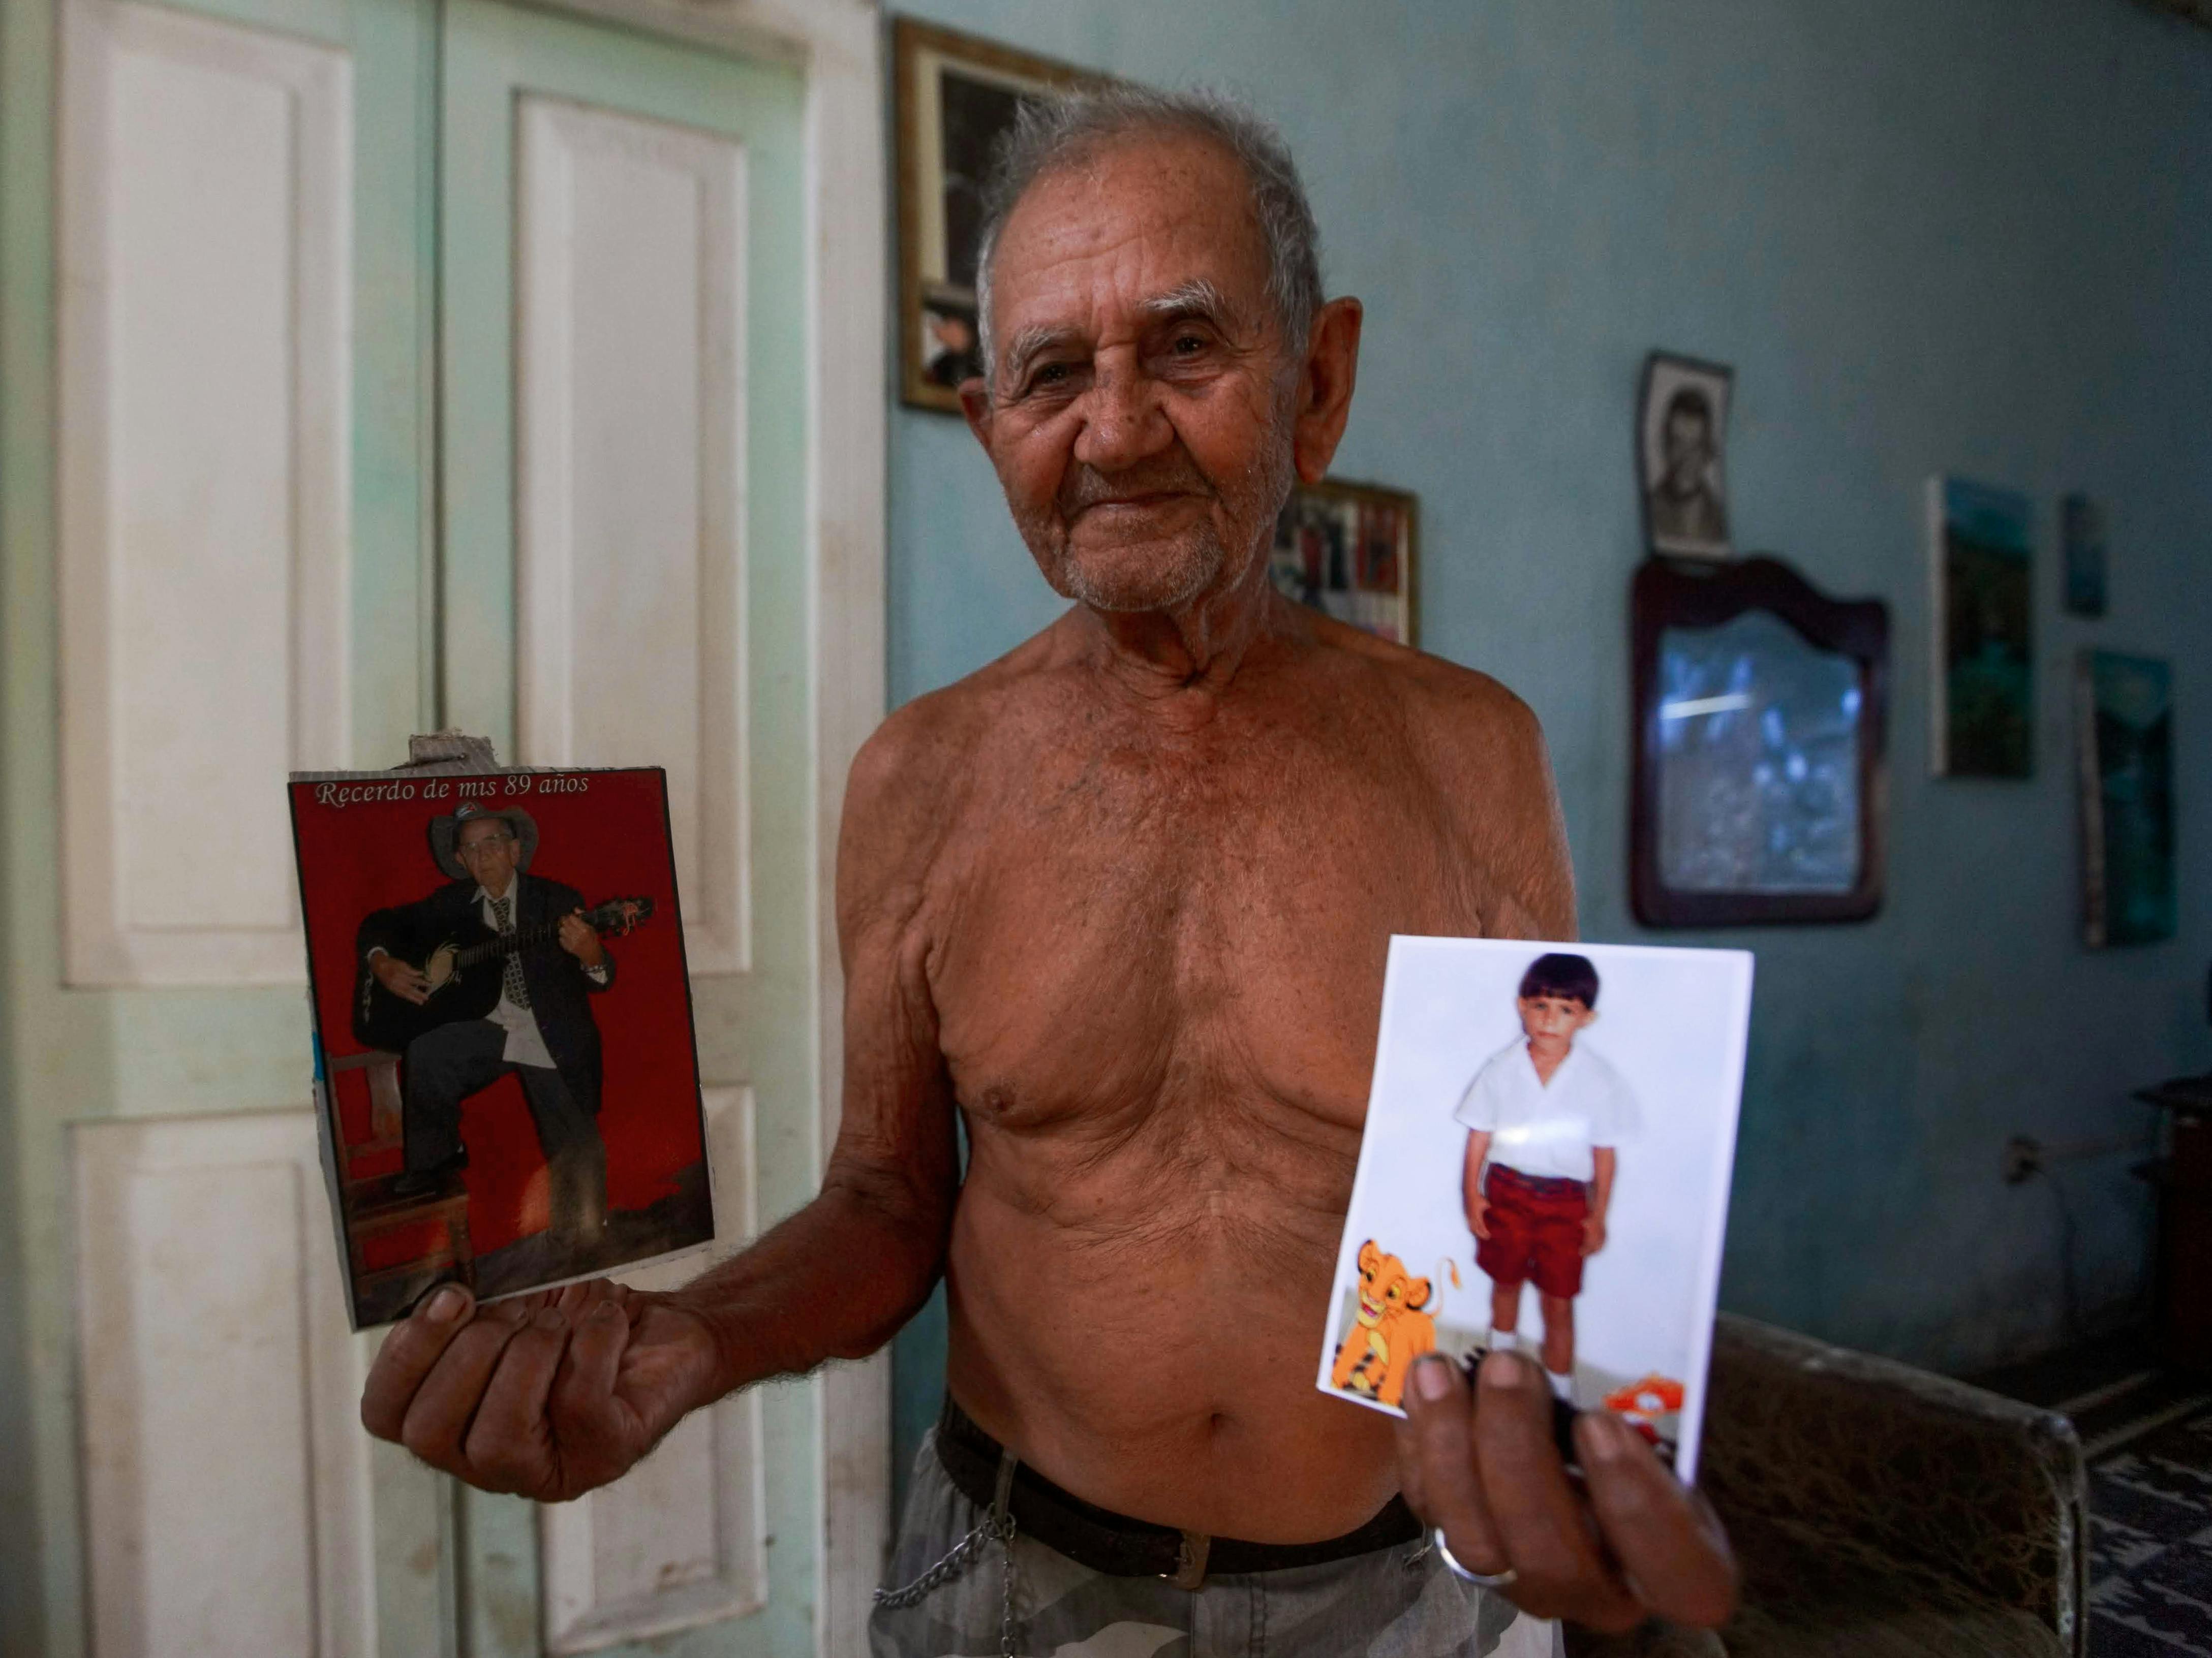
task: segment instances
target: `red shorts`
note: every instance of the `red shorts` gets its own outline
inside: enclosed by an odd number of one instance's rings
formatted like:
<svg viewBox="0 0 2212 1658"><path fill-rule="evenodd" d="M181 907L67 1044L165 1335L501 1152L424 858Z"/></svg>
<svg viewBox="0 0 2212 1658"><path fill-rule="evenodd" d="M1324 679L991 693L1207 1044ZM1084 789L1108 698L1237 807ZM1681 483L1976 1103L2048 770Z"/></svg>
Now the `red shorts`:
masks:
<svg viewBox="0 0 2212 1658"><path fill-rule="evenodd" d="M1578 1296L1583 1283L1584 1221L1589 1212L1586 1184L1577 1181L1534 1177L1493 1163L1486 1173L1488 1239L1477 1239L1476 1264L1498 1285L1510 1286L1534 1280L1540 1293L1565 1300Z"/></svg>

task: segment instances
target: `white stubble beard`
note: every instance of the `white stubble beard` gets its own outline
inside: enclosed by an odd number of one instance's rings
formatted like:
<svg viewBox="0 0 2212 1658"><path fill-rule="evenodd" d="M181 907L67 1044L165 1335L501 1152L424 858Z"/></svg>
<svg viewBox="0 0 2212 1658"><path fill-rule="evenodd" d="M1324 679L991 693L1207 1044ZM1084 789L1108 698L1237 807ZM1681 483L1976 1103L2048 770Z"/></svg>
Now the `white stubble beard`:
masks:
<svg viewBox="0 0 2212 1658"><path fill-rule="evenodd" d="M1218 583L1231 559L1210 511L1176 549L1178 555L1170 570L1146 569L1139 580L1121 580L1089 568L1069 553L1067 529L1054 510L1016 515L1017 528L1057 592L1095 610L1122 614L1175 610L1191 603ZM1272 542L1275 522L1296 477L1291 431L1291 399L1296 380L1287 378L1277 386L1271 410L1270 438L1259 459L1219 494L1232 522L1249 522L1261 557Z"/></svg>

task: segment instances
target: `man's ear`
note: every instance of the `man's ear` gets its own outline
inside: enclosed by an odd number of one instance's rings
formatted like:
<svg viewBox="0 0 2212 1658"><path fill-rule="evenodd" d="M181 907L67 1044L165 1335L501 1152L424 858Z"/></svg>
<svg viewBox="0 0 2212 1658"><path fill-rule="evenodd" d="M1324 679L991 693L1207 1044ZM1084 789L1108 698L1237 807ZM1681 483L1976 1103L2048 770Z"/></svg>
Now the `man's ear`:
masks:
<svg viewBox="0 0 2212 1658"><path fill-rule="evenodd" d="M990 433L993 411L985 378L973 375L962 382L957 390L962 410L970 430L988 453L990 449Z"/></svg>
<svg viewBox="0 0 2212 1658"><path fill-rule="evenodd" d="M1305 362L1300 370L1293 416L1293 458L1299 479L1314 483L1324 477L1346 424L1356 379L1357 361L1364 312L1360 301L1342 296L1326 304L1313 319Z"/></svg>

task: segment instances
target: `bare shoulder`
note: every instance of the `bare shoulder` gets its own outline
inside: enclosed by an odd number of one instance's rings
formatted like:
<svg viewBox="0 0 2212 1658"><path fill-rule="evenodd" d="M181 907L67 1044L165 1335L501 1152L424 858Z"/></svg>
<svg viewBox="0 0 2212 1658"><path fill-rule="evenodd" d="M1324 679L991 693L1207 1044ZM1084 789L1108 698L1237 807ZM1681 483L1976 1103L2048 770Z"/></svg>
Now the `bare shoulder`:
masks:
<svg viewBox="0 0 2212 1658"><path fill-rule="evenodd" d="M1509 936L1571 938L1575 928L1572 877L1548 751L1539 719L1522 698L1488 674L1331 623L1316 641L1359 662L1376 694L1393 705L1455 833L1484 876L1486 932Z"/></svg>
<svg viewBox="0 0 2212 1658"><path fill-rule="evenodd" d="M1328 618L1316 618L1315 641L1325 649L1356 664L1370 693L1394 703L1407 727L1431 758L1452 774L1443 780L1491 784L1540 780L1548 792L1550 774L1540 725L1530 708L1504 683L1486 673L1379 638Z"/></svg>
<svg viewBox="0 0 2212 1658"><path fill-rule="evenodd" d="M1486 673L1416 652L1410 652L1408 714L1438 762L1450 774L1449 780L1534 793L1547 800L1553 791L1548 754L1540 723L1528 704L1500 681Z"/></svg>
<svg viewBox="0 0 2212 1658"><path fill-rule="evenodd" d="M988 774L988 754L1010 728L1009 706L1018 701L1040 656L1042 636L954 683L918 697L893 711L863 744L848 774L840 841L838 887L841 917L849 925L856 909L910 908L919 901L919 888L970 812L975 780Z"/></svg>

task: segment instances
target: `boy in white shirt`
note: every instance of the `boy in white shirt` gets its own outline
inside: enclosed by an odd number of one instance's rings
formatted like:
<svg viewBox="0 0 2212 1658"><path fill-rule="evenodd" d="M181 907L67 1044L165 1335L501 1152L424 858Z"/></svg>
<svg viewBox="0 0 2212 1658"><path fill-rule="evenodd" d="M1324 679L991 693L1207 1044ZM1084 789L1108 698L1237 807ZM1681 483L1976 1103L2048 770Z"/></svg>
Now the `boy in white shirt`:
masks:
<svg viewBox="0 0 2212 1658"><path fill-rule="evenodd" d="M1620 1143L1635 1133L1639 1116L1633 1095L1611 1064L1574 1038L1595 1020L1599 981L1594 964L1580 954L1553 953L1540 957L1524 974L1516 1001L1524 1035L1486 1060L1463 1094L1454 1119L1469 1129L1462 1192L1479 1266L1493 1281L1492 1347L1514 1347L1523 1284L1535 1282L1544 1327L1541 1357L1556 1392L1571 1401L1574 1353L1573 1300L1581 1291L1583 1259L1603 1248Z"/></svg>

